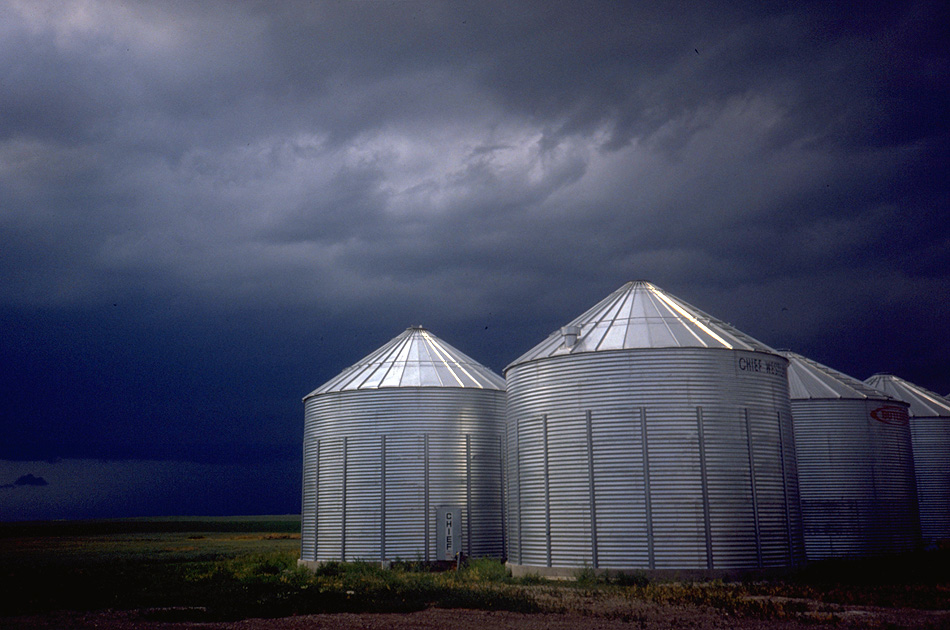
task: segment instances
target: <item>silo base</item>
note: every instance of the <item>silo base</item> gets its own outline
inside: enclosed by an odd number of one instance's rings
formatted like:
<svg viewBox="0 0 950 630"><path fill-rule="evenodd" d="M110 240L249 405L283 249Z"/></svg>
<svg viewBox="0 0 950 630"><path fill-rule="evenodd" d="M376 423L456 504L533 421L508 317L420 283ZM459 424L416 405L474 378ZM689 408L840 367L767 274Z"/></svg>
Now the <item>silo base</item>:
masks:
<svg viewBox="0 0 950 630"><path fill-rule="evenodd" d="M319 561L310 561L298 559L297 564L298 567L303 567L315 571L320 567L323 563Z"/></svg>
<svg viewBox="0 0 950 630"><path fill-rule="evenodd" d="M631 575L660 580L678 581L713 580L736 581L750 579L774 578L784 576L805 566L791 567L739 569L659 569L625 568L555 567L513 564L509 562L506 566L514 577L522 577L532 575L548 579L575 580L579 573L593 573L598 576L609 575Z"/></svg>
<svg viewBox="0 0 950 630"><path fill-rule="evenodd" d="M310 561L298 559L297 564L298 567L303 567L315 571L321 566L327 562L323 561ZM389 569L391 565L391 561L385 560L387 561L377 561L382 569ZM373 562L374 565L377 562Z"/></svg>

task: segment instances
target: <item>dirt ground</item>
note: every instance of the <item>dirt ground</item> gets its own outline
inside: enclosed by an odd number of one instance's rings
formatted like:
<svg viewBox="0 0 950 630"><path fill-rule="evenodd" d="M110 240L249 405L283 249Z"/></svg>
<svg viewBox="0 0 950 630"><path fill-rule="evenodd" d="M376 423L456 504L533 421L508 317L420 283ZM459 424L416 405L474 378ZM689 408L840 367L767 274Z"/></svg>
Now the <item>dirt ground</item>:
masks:
<svg viewBox="0 0 950 630"><path fill-rule="evenodd" d="M202 611L179 609L86 612L64 611L42 615L0 618L0 630L100 629L113 630L291 630L314 629L339 630L421 630L450 628L460 630L488 628L500 630L618 630L691 629L782 630L827 628L950 629L950 611L929 611L829 605L816 602L800 601L802 610L789 619L766 619L732 616L719 610L694 606L670 606L637 601L603 599L593 602L585 613L548 613L528 614L498 611L432 609L406 614L320 614L271 619L249 619L232 622L195 621Z"/></svg>

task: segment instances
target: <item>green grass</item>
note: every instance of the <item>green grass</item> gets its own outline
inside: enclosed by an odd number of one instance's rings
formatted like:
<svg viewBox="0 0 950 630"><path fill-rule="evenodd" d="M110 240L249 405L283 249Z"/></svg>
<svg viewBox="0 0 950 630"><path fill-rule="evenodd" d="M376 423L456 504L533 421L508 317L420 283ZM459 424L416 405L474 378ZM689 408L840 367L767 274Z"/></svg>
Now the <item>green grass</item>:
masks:
<svg viewBox="0 0 950 630"><path fill-rule="evenodd" d="M153 616L196 619L238 619L252 616L265 617L320 612L371 612L420 610L431 606L530 611L540 610L533 599L516 590L501 562L482 560L470 562L462 570L438 573L398 564L391 570L382 570L377 564L331 563L314 572L297 566L300 545L299 518L148 520L144 519L67 523L0 525L0 615L36 613L60 609L82 610L113 609L156 609Z"/></svg>
<svg viewBox="0 0 950 630"><path fill-rule="evenodd" d="M184 606L202 606L216 587L193 579L219 565L245 558L273 557L294 565L299 548L299 534L289 530L284 521L276 528L271 520L266 522L264 531L251 531L246 520L240 519L235 522L222 523L221 531L210 531L206 525L189 532L184 522L137 522L130 528L128 522L55 523L24 536L0 535L0 601L0 615L64 609L90 610L94 609Z"/></svg>
<svg viewBox="0 0 950 630"><path fill-rule="evenodd" d="M520 611L568 611L589 614L592 603L608 601L620 611L625 603L650 602L666 606L697 606L737 615L770 618L793 618L805 608L803 601L945 610L950 604L950 554L946 550L866 560L819 563L779 580L726 583L717 581L671 582L651 580L642 574L596 574L592 569L578 571L573 582L552 582L536 576L513 578L501 561L486 559L470 560L459 569L434 573L419 563L395 563L386 571L376 563L325 563L316 572L297 566L300 540L298 517L264 517L239 519L137 519L133 520L0 525L0 616L62 610L147 609L152 619L171 621L225 620L325 612L408 612L433 607Z"/></svg>

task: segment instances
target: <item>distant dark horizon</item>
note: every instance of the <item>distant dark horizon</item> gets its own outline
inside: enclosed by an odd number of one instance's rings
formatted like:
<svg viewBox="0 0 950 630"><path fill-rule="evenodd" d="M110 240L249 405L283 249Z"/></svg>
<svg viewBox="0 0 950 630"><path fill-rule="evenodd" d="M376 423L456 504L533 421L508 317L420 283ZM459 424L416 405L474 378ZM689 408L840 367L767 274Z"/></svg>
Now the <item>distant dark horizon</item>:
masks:
<svg viewBox="0 0 950 630"><path fill-rule="evenodd" d="M206 4L95 0L78 4L5 3L0 10L0 331L0 487L0 521L22 514L114 514L198 509L292 512L299 500L304 395L416 323L500 374L507 364L630 279L644 279L774 348L787 348L860 379L887 371L942 395L950 394L950 177L950 49L947 7L931 2L882 2L851 9L818 3L635 4L551 2ZM27 474L48 481L48 486L15 485Z"/></svg>

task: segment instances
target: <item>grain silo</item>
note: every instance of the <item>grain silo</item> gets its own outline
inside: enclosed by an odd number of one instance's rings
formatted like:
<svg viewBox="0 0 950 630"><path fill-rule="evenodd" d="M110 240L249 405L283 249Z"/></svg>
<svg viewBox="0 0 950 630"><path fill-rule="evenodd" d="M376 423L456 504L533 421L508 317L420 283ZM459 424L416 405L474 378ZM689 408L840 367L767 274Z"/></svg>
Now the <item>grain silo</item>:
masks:
<svg viewBox="0 0 950 630"><path fill-rule="evenodd" d="M805 559L785 358L761 343L644 281L626 284L508 366L507 461L509 565L514 573L570 574L578 568L646 571L653 574L694 572L706 575L792 567Z"/></svg>
<svg viewBox="0 0 950 630"><path fill-rule="evenodd" d="M448 560L459 552L474 556L503 556L503 441L505 396L503 379L421 327L413 326L304 398L305 410L301 562L313 566L325 561Z"/></svg>
<svg viewBox="0 0 950 630"><path fill-rule="evenodd" d="M908 405L860 381L793 352L782 352L789 361L788 371L807 559L811 561L840 557L856 557L913 550L921 539L908 412Z"/></svg>
<svg viewBox="0 0 950 630"><path fill-rule="evenodd" d="M928 542L950 538L950 401L931 391L890 374L877 374L864 381L870 386L909 404L910 422L922 536Z"/></svg>

